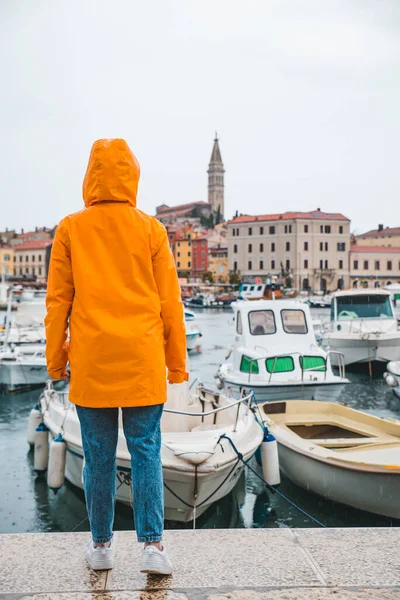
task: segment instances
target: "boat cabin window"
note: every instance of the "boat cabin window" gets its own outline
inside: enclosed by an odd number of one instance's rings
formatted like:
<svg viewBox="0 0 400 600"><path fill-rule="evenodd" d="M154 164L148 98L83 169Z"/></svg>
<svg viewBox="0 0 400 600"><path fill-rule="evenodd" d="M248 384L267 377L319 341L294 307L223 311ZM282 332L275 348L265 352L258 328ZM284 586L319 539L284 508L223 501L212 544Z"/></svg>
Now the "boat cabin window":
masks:
<svg viewBox="0 0 400 600"><path fill-rule="evenodd" d="M283 328L286 333L293 334L307 334L308 330L306 321L305 314L302 310L282 310L281 313Z"/></svg>
<svg viewBox="0 0 400 600"><path fill-rule="evenodd" d="M337 316L338 320L345 320L359 318L393 318L393 314L389 295L378 295L380 294L368 295L363 295L339 296L336 298L337 308Z"/></svg>
<svg viewBox="0 0 400 600"><path fill-rule="evenodd" d="M236 327L237 333L241 335L243 333L242 326L242 321L241 314L239 311L237 314L237 320Z"/></svg>
<svg viewBox="0 0 400 600"><path fill-rule="evenodd" d="M300 364L301 368L305 371L319 371L326 372L326 361L324 357L320 356L300 356Z"/></svg>
<svg viewBox="0 0 400 600"><path fill-rule="evenodd" d="M259 311L253 311L249 312L249 323L250 333L253 335L265 335L274 334L276 331L275 319L273 311L269 310L263 310Z"/></svg>
<svg viewBox="0 0 400 600"><path fill-rule="evenodd" d="M262 285L260 285L257 287L257 291L261 291L262 289Z"/></svg>
<svg viewBox="0 0 400 600"><path fill-rule="evenodd" d="M242 289L242 291L247 291L248 288L245 284Z"/></svg>
<svg viewBox="0 0 400 600"><path fill-rule="evenodd" d="M294 359L290 356L282 357L274 357L266 359L266 369L268 373L280 373L289 372L294 370Z"/></svg>
<svg viewBox="0 0 400 600"><path fill-rule="evenodd" d="M250 371L250 364L251 366L251 373L255 374L259 374L259 369L257 360L253 360L253 361L248 357L244 355L243 355L241 360L240 369L241 372L249 373Z"/></svg>

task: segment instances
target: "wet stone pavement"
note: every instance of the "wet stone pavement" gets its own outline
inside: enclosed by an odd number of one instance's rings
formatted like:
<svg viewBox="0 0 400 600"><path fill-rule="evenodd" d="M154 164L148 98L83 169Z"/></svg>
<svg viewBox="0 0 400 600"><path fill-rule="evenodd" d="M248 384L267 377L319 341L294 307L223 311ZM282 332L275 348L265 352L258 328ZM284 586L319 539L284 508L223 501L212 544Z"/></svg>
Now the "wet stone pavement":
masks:
<svg viewBox="0 0 400 600"><path fill-rule="evenodd" d="M400 528L302 529L283 529L171 531L166 532L165 541L175 565L174 575L167 577L146 576L138 572L141 548L131 531L116 532L116 565L112 571L93 572L84 562L83 553L89 537L87 533L65 533L0 535L0 600L28 599L33 600L149 600L339 600L400 600Z"/></svg>

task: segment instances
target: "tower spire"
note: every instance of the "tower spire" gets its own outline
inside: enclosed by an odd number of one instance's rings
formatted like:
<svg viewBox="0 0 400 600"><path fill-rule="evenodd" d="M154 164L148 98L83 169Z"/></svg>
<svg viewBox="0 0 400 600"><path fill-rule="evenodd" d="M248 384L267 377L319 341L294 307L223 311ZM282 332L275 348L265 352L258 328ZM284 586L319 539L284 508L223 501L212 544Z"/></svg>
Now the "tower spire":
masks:
<svg viewBox="0 0 400 600"><path fill-rule="evenodd" d="M217 132L216 130L213 148L208 170L208 202L211 204L214 215L218 215L222 221L224 217L224 169L219 145L219 141Z"/></svg>

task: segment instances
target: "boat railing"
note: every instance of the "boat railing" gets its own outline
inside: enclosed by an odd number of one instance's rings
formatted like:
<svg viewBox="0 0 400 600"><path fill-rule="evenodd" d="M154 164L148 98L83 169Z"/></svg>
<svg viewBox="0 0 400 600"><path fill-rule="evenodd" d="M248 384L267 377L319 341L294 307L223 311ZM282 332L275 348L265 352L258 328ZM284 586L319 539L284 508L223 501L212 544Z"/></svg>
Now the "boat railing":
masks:
<svg viewBox="0 0 400 600"><path fill-rule="evenodd" d="M230 403L220 407L215 408L211 410L202 412L195 412L172 409L164 407L163 411L167 413L195 417L204 417L217 414L217 413L225 411L233 407L237 407L234 429L235 432L239 418L241 405L247 403L247 408L246 415L250 408L253 401L254 403L254 393L252 390L250 393ZM65 409L72 404L68 401L69 390L57 390L57 393L61 400ZM53 384L50 380L46 385L46 391L54 390Z"/></svg>
<svg viewBox="0 0 400 600"><path fill-rule="evenodd" d="M292 357L296 356L300 358L304 358L304 356L309 356L309 354L305 354L301 352L293 352L284 354L259 356L259 357L250 359L249 374L248 382L251 383L251 378L253 367L253 363L258 363L259 360L275 359L270 373L268 383L270 383L275 372L276 363L279 358ZM327 371L327 366L328 358L333 354L338 355L339 375L341 379L345 379L345 368L344 355L338 351L330 350L326 352L324 372L324 381L326 381ZM317 367L304 368L304 361L299 361L301 372L301 381L303 382L305 372L320 371Z"/></svg>

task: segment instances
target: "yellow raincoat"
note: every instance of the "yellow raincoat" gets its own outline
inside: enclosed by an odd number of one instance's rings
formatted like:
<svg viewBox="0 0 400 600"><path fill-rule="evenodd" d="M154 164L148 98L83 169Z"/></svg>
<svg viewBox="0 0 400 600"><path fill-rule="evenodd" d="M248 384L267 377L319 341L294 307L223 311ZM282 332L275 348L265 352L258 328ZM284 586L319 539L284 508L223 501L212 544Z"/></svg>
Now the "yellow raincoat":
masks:
<svg viewBox="0 0 400 600"><path fill-rule="evenodd" d="M118 138L94 142L83 184L83 196L86 208L63 219L57 228L52 250L48 282L46 328L47 345L46 350L48 373L55 380L64 374L69 359L71 373L70 400L78 405L97 408L142 406L164 403L166 399L166 365L169 380L175 384L186 380L186 339L183 310L175 265L164 226L153 217L146 215L135 207L140 170L138 163L125 141ZM69 327L70 333L69 348L66 342Z"/></svg>

